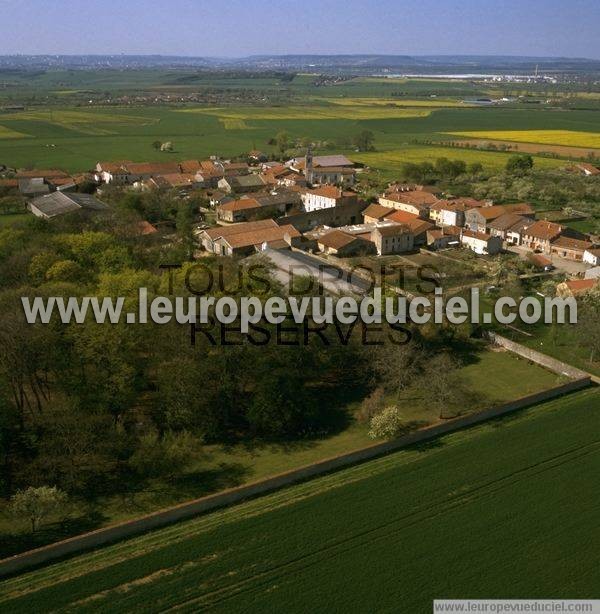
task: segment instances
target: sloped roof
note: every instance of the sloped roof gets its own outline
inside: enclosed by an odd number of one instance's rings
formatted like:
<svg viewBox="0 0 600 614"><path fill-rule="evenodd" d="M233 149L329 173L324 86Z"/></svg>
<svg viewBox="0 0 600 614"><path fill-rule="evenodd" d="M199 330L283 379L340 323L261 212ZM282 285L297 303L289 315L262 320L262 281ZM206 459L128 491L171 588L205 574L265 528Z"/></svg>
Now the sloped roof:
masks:
<svg viewBox="0 0 600 614"><path fill-rule="evenodd" d="M379 204L373 203L368 206L363 212L363 217L370 217L378 219L384 218L388 215L393 211L389 207L385 207Z"/></svg>
<svg viewBox="0 0 600 614"><path fill-rule="evenodd" d="M538 220L526 229L525 234L532 237L543 240L549 240L559 236L563 229L561 225L544 220Z"/></svg>

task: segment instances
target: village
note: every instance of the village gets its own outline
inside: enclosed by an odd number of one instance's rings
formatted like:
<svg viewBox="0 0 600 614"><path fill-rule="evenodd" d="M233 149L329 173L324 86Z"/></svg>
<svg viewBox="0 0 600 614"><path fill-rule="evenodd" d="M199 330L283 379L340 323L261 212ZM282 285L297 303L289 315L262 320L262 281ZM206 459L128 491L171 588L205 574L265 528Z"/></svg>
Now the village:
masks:
<svg viewBox="0 0 600 614"><path fill-rule="evenodd" d="M215 156L207 160L143 163L126 161L100 162L89 172L74 176L60 170L17 170L13 177L0 179L0 187L17 189L27 201L27 208L33 215L47 219L83 210L91 213L108 209L102 198L104 189L117 187L138 192L172 192L185 201L191 193L201 194L208 206L198 208L194 230L197 258L206 253L234 257L285 250L304 253L316 265L323 261L343 263L343 259L426 253L464 251L488 259L502 253L512 253L542 273L563 273L566 279L556 287L557 293L568 296L586 293L600 281L600 249L597 237L582 233L559 223L538 218L535 208L526 202L499 205L490 200L457 197L444 193L436 186L392 183L376 198L364 199L356 188L358 175L365 170L344 155L313 155L310 146L305 154L285 161L269 161L261 151L250 151L245 160L222 160ZM140 232L145 235L155 234L159 230L147 221L140 223ZM581 164L580 173L594 176L598 170L589 164Z"/></svg>

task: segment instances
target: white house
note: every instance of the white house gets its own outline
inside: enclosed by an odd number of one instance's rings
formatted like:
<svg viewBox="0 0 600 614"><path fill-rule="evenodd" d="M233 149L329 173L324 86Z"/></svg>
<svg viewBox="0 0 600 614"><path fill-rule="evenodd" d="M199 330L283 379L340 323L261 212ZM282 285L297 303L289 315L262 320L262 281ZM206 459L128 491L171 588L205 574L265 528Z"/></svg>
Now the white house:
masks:
<svg viewBox="0 0 600 614"><path fill-rule="evenodd" d="M596 266L600 265L600 248L592 248L590 249L586 249L583 255L583 262L586 263L593 265L591 266Z"/></svg>
<svg viewBox="0 0 600 614"><path fill-rule="evenodd" d="M501 252L503 244L502 238L500 237L469 230L463 230L460 239L462 245L479 255L493 255Z"/></svg>
<svg viewBox="0 0 600 614"><path fill-rule="evenodd" d="M301 198L305 212L312 212L318 210L330 208L343 204L356 201L357 197L356 194L349 192L344 192L338 188L333 186L324 186L314 189L306 189L301 192Z"/></svg>

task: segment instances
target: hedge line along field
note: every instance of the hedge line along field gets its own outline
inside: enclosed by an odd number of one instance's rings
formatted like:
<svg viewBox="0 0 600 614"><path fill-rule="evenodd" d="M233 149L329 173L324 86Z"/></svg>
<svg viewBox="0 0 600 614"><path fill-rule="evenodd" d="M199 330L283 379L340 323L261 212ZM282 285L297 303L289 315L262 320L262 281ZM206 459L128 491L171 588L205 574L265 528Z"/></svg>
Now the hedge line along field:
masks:
<svg viewBox="0 0 600 614"><path fill-rule="evenodd" d="M600 390L589 389L537 407L235 506L0 582L0 609L14 613L38 611L157 612L176 607L185 612L341 611L430 612L433 598L594 598L600 585L600 491L596 485L600 464Z"/></svg>
<svg viewBox="0 0 600 614"><path fill-rule="evenodd" d="M206 157L210 155L235 156L256 148L275 154L275 148L267 144L279 131L287 131L293 139L306 137L318 141L330 141L333 150L339 151L344 148L336 143L366 129L374 132L376 153L381 155L380 164L389 163L382 171L397 172L397 162L405 152L412 161L434 160L440 156L474 160L473 153L459 153L456 148L446 148L447 141L456 140L450 133L469 131L522 130L569 130L594 136L598 129L598 113L589 111L567 111L536 109L405 106L396 106L392 98L388 107L378 97L372 105L367 104L364 97L356 96L354 100L321 101L289 106L165 107L105 108L89 107L77 108L55 107L0 114L0 163L13 167L61 168L73 172L89 170L100 160L164 161ZM509 153L479 154L475 154L486 166L498 168L504 165ZM172 141L175 150L172 154L158 151L151 145L157 141ZM415 141L436 143L442 150L410 147ZM541 165L554 164L539 156L536 160Z"/></svg>

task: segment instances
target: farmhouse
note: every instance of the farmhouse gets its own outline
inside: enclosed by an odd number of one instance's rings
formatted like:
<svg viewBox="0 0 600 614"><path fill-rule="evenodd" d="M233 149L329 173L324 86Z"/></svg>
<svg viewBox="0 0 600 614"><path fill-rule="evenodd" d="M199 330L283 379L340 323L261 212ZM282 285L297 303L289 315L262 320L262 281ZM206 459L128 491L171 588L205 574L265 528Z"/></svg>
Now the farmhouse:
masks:
<svg viewBox="0 0 600 614"><path fill-rule="evenodd" d="M279 226L274 220L269 219L252 222L247 222L225 227L219 227L201 231L198 235L198 240L207 251L220 255L247 255L256 251L260 251L265 247L275 245L279 247L284 241L287 246L291 245L294 239L299 239L301 235L292 225Z"/></svg>
<svg viewBox="0 0 600 614"><path fill-rule="evenodd" d="M583 262L596 266L600 265L600 248L589 248L584 251L583 257Z"/></svg>
<svg viewBox="0 0 600 614"><path fill-rule="evenodd" d="M543 220L538 220L523 230L521 236L521 244L525 247L533 251L539 251L547 254L551 254L551 242L560 236L564 229L561 225L551 222Z"/></svg>
<svg viewBox="0 0 600 614"><path fill-rule="evenodd" d="M378 226L372 231L371 240L375 245L378 255L382 255L393 254L412 251L414 248L414 234L409 227L401 224L395 224L388 226Z"/></svg>
<svg viewBox="0 0 600 614"><path fill-rule="evenodd" d="M106 204L91 195L78 193L69 194L59 191L32 199L28 204L28 208L35 216L46 219L51 219L69 213L83 210L94 211L101 211L110 208Z"/></svg>
<svg viewBox="0 0 600 614"><path fill-rule="evenodd" d="M522 232L525 228L533 223L531 219L515 213L505 213L488 224L489 233L493 236L497 236L511 244L518 244Z"/></svg>
<svg viewBox="0 0 600 614"><path fill-rule="evenodd" d="M460 238L460 243L478 255L494 255L502 251L502 239L499 237L495 237L488 234L478 232L466 229L462 231Z"/></svg>
<svg viewBox="0 0 600 614"><path fill-rule="evenodd" d="M263 176L255 174L251 174L249 175L236 175L224 177L218 181L217 185L219 189L229 193L244 193L258 191L264 189L267 183Z"/></svg>
<svg viewBox="0 0 600 614"><path fill-rule="evenodd" d="M371 241L360 236L353 235L338 229L334 229L319 237L317 241L318 248L321 252L342 257L347 257L372 253L375 251L375 246Z"/></svg>
<svg viewBox="0 0 600 614"><path fill-rule="evenodd" d="M551 242L551 253L562 258L578 261L582 261L585 252L592 247L592 243L588 241L562 235Z"/></svg>
<svg viewBox="0 0 600 614"><path fill-rule="evenodd" d="M442 228L433 228L427 231L426 236L426 245L432 250L444 249L460 245L460 238L461 228L454 226L445 226Z"/></svg>
<svg viewBox="0 0 600 614"><path fill-rule="evenodd" d="M435 204L438 200L437 196L427 191L421 190L411 191L387 193L381 196L378 200L380 205L396 209L410 213L426 219L429 218L430 207Z"/></svg>

